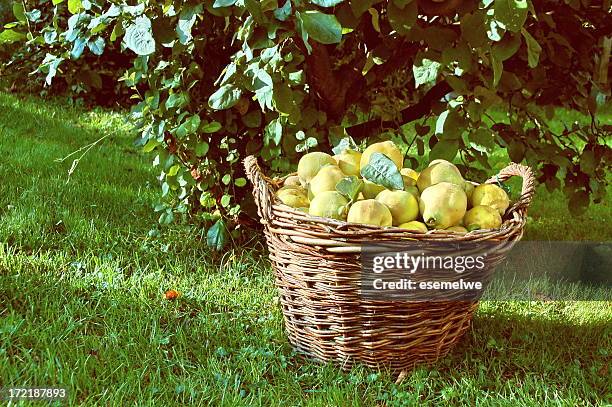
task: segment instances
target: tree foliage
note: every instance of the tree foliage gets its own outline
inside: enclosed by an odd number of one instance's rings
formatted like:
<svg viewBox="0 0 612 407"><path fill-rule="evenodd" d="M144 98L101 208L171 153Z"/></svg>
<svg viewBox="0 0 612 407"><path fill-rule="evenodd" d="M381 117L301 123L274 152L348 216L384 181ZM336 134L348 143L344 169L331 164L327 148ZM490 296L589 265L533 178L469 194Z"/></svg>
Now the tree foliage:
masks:
<svg viewBox="0 0 612 407"><path fill-rule="evenodd" d="M609 94L603 38L611 35L604 3L587 0L542 1L516 0L449 0L441 2L429 0L221 0L187 1L52 0L14 3L15 21L0 32L0 44L19 42L46 55L37 69L48 83L68 72L63 68L90 55L99 57L112 51L131 61L118 80L132 91L134 105L130 114L140 133L137 143L154 156L154 165L159 167L162 199L156 207L162 224L171 222L177 214L195 214L214 225L208 236L214 246L221 247L226 227L236 225L240 212L249 211L249 191L240 161L247 154L258 154L271 170L287 172L294 167L299 153L311 149L328 148L350 134L358 143L368 138L400 138L410 147L406 158L412 168L420 165L422 155L459 161L472 178L485 178L491 171L490 152L502 146L513 161L524 161L539 171L539 180L551 189L562 188L569 197L572 211L578 213L592 200L599 201L604 194L606 170L610 168L609 128L594 120L597 108ZM575 109L593 116L590 125L571 124L561 129L551 124L558 107Z"/></svg>

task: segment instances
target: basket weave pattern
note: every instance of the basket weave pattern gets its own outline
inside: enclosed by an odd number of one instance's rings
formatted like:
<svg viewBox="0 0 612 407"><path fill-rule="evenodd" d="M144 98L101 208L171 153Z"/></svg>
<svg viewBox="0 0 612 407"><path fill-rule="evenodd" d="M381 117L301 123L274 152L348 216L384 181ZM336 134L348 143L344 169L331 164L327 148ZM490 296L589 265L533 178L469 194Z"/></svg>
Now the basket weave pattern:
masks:
<svg viewBox="0 0 612 407"><path fill-rule="evenodd" d="M512 244L521 238L526 220L527 210L534 193L534 179L531 168L513 163L487 182L502 182L513 176L523 177L521 196L505 213L501 229L476 231L463 235L440 231L420 232L355 224L312 216L284 205L275 198L274 191L282 185L282 180L268 178L262 172L255 157L249 155L244 162L247 175L254 187L253 192L269 249L289 341L298 352L320 361L333 363L347 369L358 363L374 368L385 367L395 371L410 369L417 363L433 363L439 358L445 356L468 328L477 306L476 302L439 301L433 302L384 301L363 298L360 291L361 276L360 245L367 242L393 240L495 242ZM505 258L501 253L488 259L487 267L491 268Z"/></svg>

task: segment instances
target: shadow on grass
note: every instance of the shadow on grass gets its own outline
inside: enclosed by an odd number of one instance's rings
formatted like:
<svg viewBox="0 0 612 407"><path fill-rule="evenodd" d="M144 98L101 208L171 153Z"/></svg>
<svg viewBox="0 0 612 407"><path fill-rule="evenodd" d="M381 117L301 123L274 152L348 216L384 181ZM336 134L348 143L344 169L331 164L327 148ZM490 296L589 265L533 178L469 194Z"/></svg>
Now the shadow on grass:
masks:
<svg viewBox="0 0 612 407"><path fill-rule="evenodd" d="M145 233L156 222L151 207L158 190L146 183L154 180L149 164L145 163L142 156L127 156L125 149L133 149L127 136L112 136L93 148L79 163L74 173L69 178L68 171L74 159L79 158L82 153L78 153L61 163L55 161L115 130L105 124L98 128L88 123L86 113L77 109L62 111L60 106L39 106L27 98L23 101L12 96L0 95L0 132L3 136L0 151L6 155L6 160L0 164L0 176L8 181L0 184L0 239L27 250L46 249L59 249L63 246L91 248L125 240L123 234L136 230Z"/></svg>
<svg viewBox="0 0 612 407"><path fill-rule="evenodd" d="M506 381L520 387L527 381L541 381L549 386L558 386L559 390L570 390L597 405L605 398L609 383L609 350L612 346L612 326L609 320L598 318L592 321L570 322L565 311L569 302L557 302L539 303L530 311L530 302L505 303L501 302L494 305L496 309L477 313L472 323L472 327L448 357L438 363L437 369L458 379L485 373L493 381ZM605 307L604 302L583 303L571 302L574 307L583 304L583 309L588 309L589 305ZM516 309L508 311L507 306Z"/></svg>

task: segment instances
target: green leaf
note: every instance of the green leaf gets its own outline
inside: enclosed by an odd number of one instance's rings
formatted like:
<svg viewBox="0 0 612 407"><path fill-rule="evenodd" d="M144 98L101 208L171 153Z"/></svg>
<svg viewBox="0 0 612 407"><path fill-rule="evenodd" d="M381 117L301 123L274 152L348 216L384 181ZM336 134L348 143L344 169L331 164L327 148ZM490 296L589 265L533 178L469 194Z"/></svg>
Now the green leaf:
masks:
<svg viewBox="0 0 612 407"><path fill-rule="evenodd" d="M247 180L245 178L241 177L242 178L237 178L234 182L234 184L238 187L242 187L246 186L247 182Z"/></svg>
<svg viewBox="0 0 612 407"><path fill-rule="evenodd" d="M273 89L273 100L274 106L279 113L283 113L289 115L295 112L297 108L295 101L293 97L293 92L287 84L283 83L277 83Z"/></svg>
<svg viewBox="0 0 612 407"><path fill-rule="evenodd" d="M124 33L123 24L122 26L121 21L118 21L114 26L112 32L111 31L110 41L113 42L118 38L122 36Z"/></svg>
<svg viewBox="0 0 612 407"><path fill-rule="evenodd" d="M305 140L305 144L308 148L312 148L317 146L318 145L318 141L316 138L312 137L309 137Z"/></svg>
<svg viewBox="0 0 612 407"><path fill-rule="evenodd" d="M343 2L345 0L311 0L311 3L315 4L322 7L332 7L337 5Z"/></svg>
<svg viewBox="0 0 612 407"><path fill-rule="evenodd" d="M6 30L0 32L0 44L8 44L20 41L26 38L26 35L24 34L11 29L4 29Z"/></svg>
<svg viewBox="0 0 612 407"><path fill-rule="evenodd" d="M464 71L470 71L472 63L472 55L470 47L467 45L466 41L461 41L460 43L452 47L445 48L442 52L442 57L441 61L443 65L448 65L453 62L457 62L460 68Z"/></svg>
<svg viewBox="0 0 612 407"><path fill-rule="evenodd" d="M222 124L216 121L213 121L202 126L201 130L206 133L214 133L218 131L223 128Z"/></svg>
<svg viewBox="0 0 612 407"><path fill-rule="evenodd" d="M357 145L351 136L347 136L343 138L338 142L338 143L332 150L334 154L340 154L347 149L352 149L350 150L358 151L358 147Z"/></svg>
<svg viewBox="0 0 612 407"><path fill-rule="evenodd" d="M201 157L205 156L207 153L209 149L209 144L205 142L201 142L196 145L195 150L196 156Z"/></svg>
<svg viewBox="0 0 612 407"><path fill-rule="evenodd" d="M416 0L392 0L393 4L402 9L409 3L414 1Z"/></svg>
<svg viewBox="0 0 612 407"><path fill-rule="evenodd" d="M517 52L519 48L521 43L519 35L511 35L508 32L501 41L493 45L491 53L499 60L504 61L511 57Z"/></svg>
<svg viewBox="0 0 612 407"><path fill-rule="evenodd" d="M273 13L276 18L280 21L284 21L283 22L287 20L291 14L292 10L291 6L291 2L290 0L286 0L286 1L283 7L275 9Z"/></svg>
<svg viewBox="0 0 612 407"><path fill-rule="evenodd" d="M70 13L75 14L79 13L83 9L82 2L81 0L68 0L68 9Z"/></svg>
<svg viewBox="0 0 612 407"><path fill-rule="evenodd" d="M149 55L155 52L155 40L153 37L151 22L147 16L141 16L135 19L134 23L127 28L125 34L124 39L126 46L138 55Z"/></svg>
<svg viewBox="0 0 612 407"><path fill-rule="evenodd" d="M493 71L493 87L496 87L498 85L502 75L503 71L503 62L494 55L491 55L491 63Z"/></svg>
<svg viewBox="0 0 612 407"><path fill-rule="evenodd" d="M44 39L46 44L50 44L49 45L54 43L58 36L57 33L57 31L53 30L49 30L44 32L43 37Z"/></svg>
<svg viewBox="0 0 612 407"><path fill-rule="evenodd" d="M540 56L542 49L540 45L535 39L527 30L523 28L521 32L526 41L528 58L528 64L530 68L534 68L538 65Z"/></svg>
<svg viewBox="0 0 612 407"><path fill-rule="evenodd" d="M224 185L228 185L231 181L231 174L225 174L222 178L222 182ZM229 199L228 202L229 204ZM227 205L222 205L225 206Z"/></svg>
<svg viewBox="0 0 612 407"><path fill-rule="evenodd" d="M251 15L253 19L258 25L263 26L267 24L268 22L267 18L262 7L265 3L258 0L243 0L245 6L248 11Z"/></svg>
<svg viewBox="0 0 612 407"><path fill-rule="evenodd" d="M392 2L387 3L387 9L388 19L391 26L399 35L407 35L416 24L418 11L417 5L417 1L412 1L411 3L402 8L397 6Z"/></svg>
<svg viewBox="0 0 612 407"><path fill-rule="evenodd" d="M495 19L505 25L507 30L515 32L519 32L523 26L526 20L528 11L528 5L527 0L494 0L494 15Z"/></svg>
<svg viewBox="0 0 612 407"><path fill-rule="evenodd" d="M29 12L25 12L25 14L27 18L30 22L34 22L38 21L41 17L41 11L37 9L33 9L33 10Z"/></svg>
<svg viewBox="0 0 612 407"><path fill-rule="evenodd" d="M488 22L487 33L487 37L492 41L496 42L501 40L502 39L503 31L503 24L499 22L496 20L489 20ZM501 30L501 35L500 33Z"/></svg>
<svg viewBox="0 0 612 407"><path fill-rule="evenodd" d="M105 46L105 42L104 38L100 37L98 37L93 41L89 41L87 44L88 48L90 49L92 53L99 56L103 54L104 52Z"/></svg>
<svg viewBox="0 0 612 407"><path fill-rule="evenodd" d="M155 139L151 139L147 141L143 148L143 152L148 153L152 151L158 146L161 144Z"/></svg>
<svg viewBox="0 0 612 407"><path fill-rule="evenodd" d="M237 0L215 0L213 4L213 8L220 8L232 6L236 3Z"/></svg>
<svg viewBox="0 0 612 407"><path fill-rule="evenodd" d="M495 141L493 133L489 130L484 128L478 128L468 134L468 137L471 142L477 145L482 146L488 149L491 149L495 147Z"/></svg>
<svg viewBox="0 0 612 407"><path fill-rule="evenodd" d="M420 85L431 83L435 83L441 64L438 62L424 58L420 61L422 65L416 66L415 64L413 67L413 73L415 81L415 85L416 89Z"/></svg>
<svg viewBox="0 0 612 407"><path fill-rule="evenodd" d="M87 44L87 38L79 37L74 41L72 49L70 54L72 59L79 59L82 54Z"/></svg>
<svg viewBox="0 0 612 407"><path fill-rule="evenodd" d="M309 40L309 35L304 26L304 23L300 12L296 11L295 14L295 22L296 32L299 33L305 46L307 52L309 55L312 51L312 47L309 43L308 38Z"/></svg>
<svg viewBox="0 0 612 407"><path fill-rule="evenodd" d="M18 22L26 22L27 20L24 7L22 2L14 2L12 6L13 15L14 15Z"/></svg>
<svg viewBox="0 0 612 407"><path fill-rule="evenodd" d="M307 11L300 14L302 21L304 30L308 33L309 37L322 44L330 44L339 43L342 38L342 27L334 15L330 15L315 11Z"/></svg>
<svg viewBox="0 0 612 407"><path fill-rule="evenodd" d="M350 6L353 13L356 18L358 18L373 5L379 1L380 0L353 0L351 1L350 2Z"/></svg>
<svg viewBox="0 0 612 407"><path fill-rule="evenodd" d="M228 207L231 201L231 196L227 194L224 194L221 199L220 202L223 207Z"/></svg>
<svg viewBox="0 0 612 407"><path fill-rule="evenodd" d="M465 95L470 93L470 91L466 83L462 77L452 76L453 75L449 75L444 78L454 91L462 95Z"/></svg>
<svg viewBox="0 0 612 407"><path fill-rule="evenodd" d="M167 211L162 213L159 218L158 223L164 225L171 224L174 220L174 216L173 211L169 210ZM163 184L166 185L168 184Z"/></svg>
<svg viewBox="0 0 612 407"><path fill-rule="evenodd" d="M488 43L487 32L487 25L485 21L485 16L483 11L479 10L471 14L467 14L462 17L460 25L462 38L466 40L471 47L475 48L479 48Z"/></svg>
<svg viewBox="0 0 612 407"><path fill-rule="evenodd" d="M362 189L364 184L358 177L353 175L354 176L345 177L340 180L336 185L336 190L346 197L350 201L355 201Z"/></svg>
<svg viewBox="0 0 612 407"><path fill-rule="evenodd" d="M173 41L177 36L178 27L175 28L175 24L170 18L160 17L153 20L152 25L152 29L154 37L158 43L167 44Z"/></svg>
<svg viewBox="0 0 612 407"><path fill-rule="evenodd" d="M371 155L370 162L365 167L361 168L361 174L364 179L379 185L384 186L389 189L399 190L403 190L404 186L403 179L394 162L384 154L376 152Z"/></svg>
<svg viewBox="0 0 612 407"><path fill-rule="evenodd" d="M191 32L197 18L197 14L201 12L203 6L199 5L198 6L188 7L182 10L180 14L178 23L176 29L178 36L179 40L181 44L185 45L192 40L192 34Z"/></svg>
<svg viewBox="0 0 612 407"><path fill-rule="evenodd" d="M256 128L260 127L262 119L262 115L260 110L252 110L245 115L241 116L242 122L248 127L252 128Z"/></svg>
<svg viewBox="0 0 612 407"><path fill-rule="evenodd" d="M193 115L183 122L178 128L175 133L177 137L182 138L192 134L196 133L200 125L201 121L199 115Z"/></svg>
<svg viewBox="0 0 612 407"><path fill-rule="evenodd" d="M167 171L167 176L169 177L175 177L180 169L180 165L179 164L175 164Z"/></svg>
<svg viewBox="0 0 612 407"><path fill-rule="evenodd" d="M448 161L452 161L455 157L458 151L458 140L452 140L442 139L435 144L429 155L429 160L440 159L444 159Z"/></svg>
<svg viewBox="0 0 612 407"><path fill-rule="evenodd" d="M232 84L228 84L222 86L215 92L211 95L208 102L210 107L216 110L221 110L228 109L232 107L237 104L242 94L242 90Z"/></svg>
<svg viewBox="0 0 612 407"><path fill-rule="evenodd" d="M509 156L512 161L516 163L520 163L523 159L525 155L525 147L523 143L516 141L512 140L507 147L507 151Z"/></svg>
<svg viewBox="0 0 612 407"><path fill-rule="evenodd" d="M207 231L207 246L215 250L219 251L223 249L227 243L228 235L224 221L220 219Z"/></svg>
<svg viewBox="0 0 612 407"><path fill-rule="evenodd" d="M436 120L436 122L434 134L442 134L444 131L444 125L447 118L449 114L449 110L446 110L441 113L440 114Z"/></svg>
<svg viewBox="0 0 612 407"><path fill-rule="evenodd" d="M443 134L445 139L451 139L455 140L460 138L467 125L465 118L456 110L450 110L444 122L442 134Z"/></svg>
<svg viewBox="0 0 612 407"><path fill-rule="evenodd" d="M301 70L294 72L290 72L288 75L288 79L291 84L296 85L300 85L305 83L305 75L303 70Z"/></svg>
<svg viewBox="0 0 612 407"><path fill-rule="evenodd" d="M584 150L580 158L580 167L581 171L589 175L594 175L597 164L596 166L594 151L590 150Z"/></svg>
<svg viewBox="0 0 612 407"><path fill-rule="evenodd" d="M266 145L269 145L271 140L275 145L279 145L282 138L283 130L282 125L279 119L274 119L265 127L264 134L264 140Z"/></svg>
<svg viewBox="0 0 612 407"><path fill-rule="evenodd" d="M189 101L189 97L188 94L184 93L174 93L170 95L169 96L165 103L165 107L168 109L176 108L179 109L187 105Z"/></svg>
<svg viewBox="0 0 612 407"><path fill-rule="evenodd" d="M56 74L60 64L64 59L60 57L55 56L51 54L47 53L39 68L43 72L47 72L47 75L45 79L45 83L49 86L51 85L52 81ZM0 34L0 43L2 42L1 39L2 34Z"/></svg>

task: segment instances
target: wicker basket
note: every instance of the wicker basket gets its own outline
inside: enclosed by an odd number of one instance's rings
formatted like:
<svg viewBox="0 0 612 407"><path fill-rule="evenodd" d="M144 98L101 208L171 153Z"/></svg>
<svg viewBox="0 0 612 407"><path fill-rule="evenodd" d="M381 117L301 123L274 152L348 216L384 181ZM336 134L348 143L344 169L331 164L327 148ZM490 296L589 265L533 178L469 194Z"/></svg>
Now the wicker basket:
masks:
<svg viewBox="0 0 612 407"><path fill-rule="evenodd" d="M275 198L274 192L282 181L270 179L263 174L254 156L248 156L244 162L247 175L254 187L253 191L269 249L289 341L298 352L320 361L330 362L347 369L358 363L374 368L388 368L394 371L411 369L416 364L435 362L439 358L445 356L468 328L478 302L437 301L431 302L387 301L364 299L360 292L360 245L366 242L406 239L424 241L464 241L513 243L521 239L526 219L527 210L534 193L534 178L531 168L513 163L487 182L503 181L513 176L523 177L521 197L506 211L501 229L476 231L463 235L440 231L421 232L354 224L311 216L284 205ZM500 262L502 255L493 262Z"/></svg>

